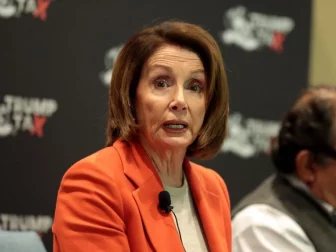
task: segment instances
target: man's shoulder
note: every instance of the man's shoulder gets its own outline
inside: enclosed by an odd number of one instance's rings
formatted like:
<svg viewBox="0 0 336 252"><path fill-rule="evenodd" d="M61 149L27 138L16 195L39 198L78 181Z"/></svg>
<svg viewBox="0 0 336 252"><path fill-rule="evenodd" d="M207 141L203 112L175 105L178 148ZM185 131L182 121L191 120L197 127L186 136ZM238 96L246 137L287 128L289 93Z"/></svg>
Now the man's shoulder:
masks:
<svg viewBox="0 0 336 252"><path fill-rule="evenodd" d="M274 200L276 200L277 195L275 195L272 188L276 175L274 174L273 174L266 178L257 186L250 192L243 197L235 206L232 211L232 215L233 217L239 212L243 209L251 205L257 204L272 205Z"/></svg>
<svg viewBox="0 0 336 252"><path fill-rule="evenodd" d="M273 207L266 204L251 204L242 209L235 216L232 221L233 226L237 226L241 229L244 229L248 227L275 227L279 226L279 223L283 223L287 222L290 217L284 213L277 209Z"/></svg>

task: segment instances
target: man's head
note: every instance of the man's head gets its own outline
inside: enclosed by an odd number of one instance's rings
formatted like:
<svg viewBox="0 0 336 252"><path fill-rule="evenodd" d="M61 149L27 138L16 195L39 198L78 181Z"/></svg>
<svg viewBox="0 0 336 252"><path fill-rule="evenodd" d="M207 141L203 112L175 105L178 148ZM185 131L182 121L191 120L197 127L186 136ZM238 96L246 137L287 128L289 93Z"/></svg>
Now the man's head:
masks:
<svg viewBox="0 0 336 252"><path fill-rule="evenodd" d="M298 99L284 117L277 140L273 145L272 152L272 159L278 171L285 174L294 174L306 184L307 184L315 196L323 200L336 207L336 110L336 86L317 86L309 89L302 93Z"/></svg>

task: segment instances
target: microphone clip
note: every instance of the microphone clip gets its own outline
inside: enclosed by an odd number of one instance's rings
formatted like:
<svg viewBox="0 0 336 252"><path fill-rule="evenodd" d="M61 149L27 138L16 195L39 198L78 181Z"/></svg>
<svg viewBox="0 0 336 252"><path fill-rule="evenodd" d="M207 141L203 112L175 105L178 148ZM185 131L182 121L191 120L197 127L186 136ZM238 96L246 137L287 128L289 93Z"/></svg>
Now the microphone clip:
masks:
<svg viewBox="0 0 336 252"><path fill-rule="evenodd" d="M173 210L173 206L169 206L171 205L167 206L164 207L160 206L159 205L160 212L165 213L163 214L168 214Z"/></svg>
<svg viewBox="0 0 336 252"><path fill-rule="evenodd" d="M163 191L159 193L158 198L159 201L158 208L161 213L165 213L167 214L172 211L173 207L172 205L171 207L171 200L169 192L165 191Z"/></svg>

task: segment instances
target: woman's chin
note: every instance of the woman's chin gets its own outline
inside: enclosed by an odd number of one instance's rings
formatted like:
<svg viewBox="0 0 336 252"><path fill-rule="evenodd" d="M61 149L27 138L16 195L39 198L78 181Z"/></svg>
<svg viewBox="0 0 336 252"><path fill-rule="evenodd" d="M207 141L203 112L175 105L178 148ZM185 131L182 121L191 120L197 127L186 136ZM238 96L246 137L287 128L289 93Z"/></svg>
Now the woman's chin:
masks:
<svg viewBox="0 0 336 252"><path fill-rule="evenodd" d="M167 137L163 139L161 139L161 141L163 146L169 149L187 149L190 144L192 143L191 139L187 139L182 137Z"/></svg>

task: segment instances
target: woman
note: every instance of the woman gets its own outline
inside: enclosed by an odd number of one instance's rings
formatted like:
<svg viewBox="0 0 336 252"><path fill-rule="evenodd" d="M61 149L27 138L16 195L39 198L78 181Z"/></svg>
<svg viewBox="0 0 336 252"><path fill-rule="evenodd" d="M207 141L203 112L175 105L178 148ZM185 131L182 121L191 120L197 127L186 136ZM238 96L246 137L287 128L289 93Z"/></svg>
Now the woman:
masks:
<svg viewBox="0 0 336 252"><path fill-rule="evenodd" d="M54 252L101 251L213 251L231 251L231 229L229 196L224 182L217 173L188 161L187 156L205 159L213 157L220 149L226 134L228 111L228 90L226 77L220 51L213 37L203 29L195 25L181 22L165 22L156 26L144 29L132 37L125 45L121 51L114 67L109 96L109 115L107 129L107 147L76 163L64 175L58 194L53 230L54 236ZM158 194L164 190L169 191L176 220L169 210L169 201L165 206L159 205ZM170 200L168 195L159 201Z"/></svg>

